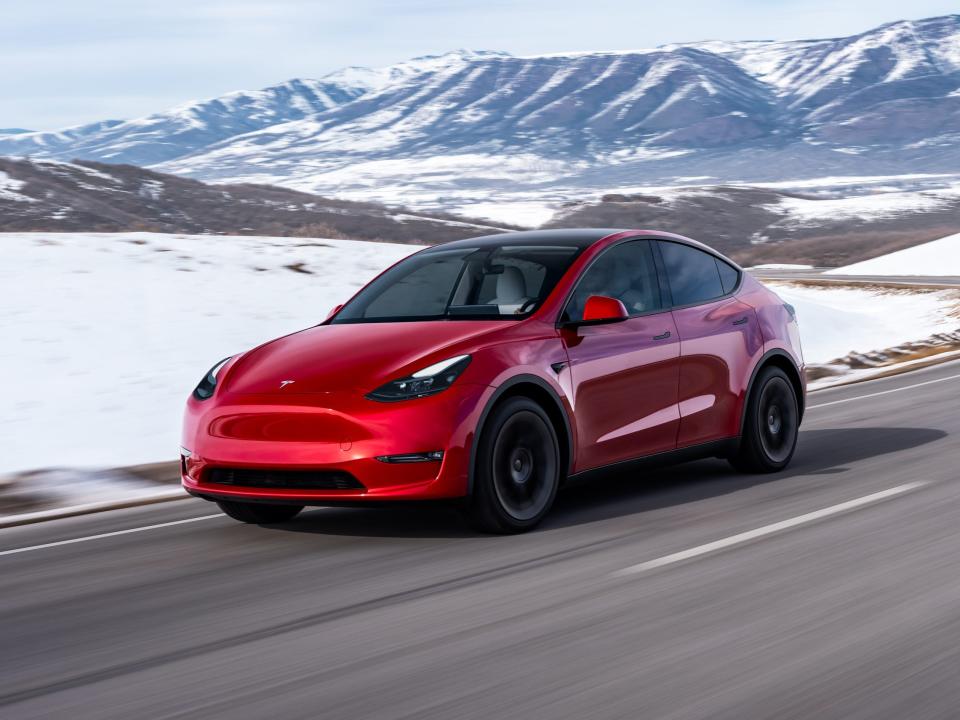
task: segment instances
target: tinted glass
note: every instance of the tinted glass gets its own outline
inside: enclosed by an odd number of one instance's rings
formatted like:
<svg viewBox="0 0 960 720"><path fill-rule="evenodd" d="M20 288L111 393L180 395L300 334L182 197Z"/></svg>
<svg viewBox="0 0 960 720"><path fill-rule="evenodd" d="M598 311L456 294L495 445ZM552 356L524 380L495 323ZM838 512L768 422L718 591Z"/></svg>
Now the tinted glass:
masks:
<svg viewBox="0 0 960 720"><path fill-rule="evenodd" d="M463 263L463 253L448 253L436 257L398 278L396 282L385 287L381 293L371 298L364 311L364 317L426 315L439 315L444 313L453 288L459 277Z"/></svg>
<svg viewBox="0 0 960 720"><path fill-rule="evenodd" d="M631 316L653 312L662 308L660 293L652 249L649 241L631 241L613 247L602 254L584 273L568 303L562 319L566 321L578 321L582 319L585 304L590 295L603 295L621 300Z"/></svg>
<svg viewBox="0 0 960 720"><path fill-rule="evenodd" d="M670 286L674 306L690 305L703 302L725 295L716 261L714 256L687 245L671 242L661 241L660 246Z"/></svg>
<svg viewBox="0 0 960 720"><path fill-rule="evenodd" d="M722 287L725 294L733 291L739 279L739 271L727 263L719 259L715 259L720 274Z"/></svg>
<svg viewBox="0 0 960 720"><path fill-rule="evenodd" d="M332 323L397 321L453 318L462 319L515 319L530 315L546 297L580 251L577 247L540 245L518 246L499 246L438 248L419 253L399 263L367 286L333 318Z"/></svg>

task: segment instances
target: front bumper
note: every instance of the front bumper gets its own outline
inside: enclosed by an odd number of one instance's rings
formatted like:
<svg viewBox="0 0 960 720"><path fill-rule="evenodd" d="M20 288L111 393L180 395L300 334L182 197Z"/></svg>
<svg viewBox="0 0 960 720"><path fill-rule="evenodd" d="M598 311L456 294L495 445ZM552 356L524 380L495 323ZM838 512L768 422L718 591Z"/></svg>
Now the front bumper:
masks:
<svg viewBox="0 0 960 720"><path fill-rule="evenodd" d="M460 382L437 395L386 404L370 400L357 391L306 394L280 393L260 396L219 394L206 401L188 400L181 445L188 451L181 458L182 486L190 493L205 498L309 504L378 500L418 500L462 497L467 493L470 451L482 409L493 388ZM215 469L274 471L308 471L349 473L363 488L337 489L297 488L295 480L280 487L257 487L217 483ZM442 461L384 463L378 457L437 451L443 451Z"/></svg>

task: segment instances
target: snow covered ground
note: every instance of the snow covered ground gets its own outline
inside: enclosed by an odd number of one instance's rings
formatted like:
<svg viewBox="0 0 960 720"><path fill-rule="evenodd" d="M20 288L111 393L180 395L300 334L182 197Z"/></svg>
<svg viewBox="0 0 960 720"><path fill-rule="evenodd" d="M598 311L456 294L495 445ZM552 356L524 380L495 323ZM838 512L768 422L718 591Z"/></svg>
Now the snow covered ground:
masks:
<svg viewBox="0 0 960 720"><path fill-rule="evenodd" d="M27 234L0 234L0 288L4 289L0 310L0 386L4 411L0 415L0 473L54 466L121 466L176 458L182 404L198 380L218 360L269 339L322 321L330 310L386 266L416 250L417 246L338 240L145 234Z"/></svg>
<svg viewBox="0 0 960 720"><path fill-rule="evenodd" d="M895 347L905 342L925 339L936 333L956 330L960 325L960 320L952 315L956 310L958 302L954 291L923 292L855 287L826 287L766 282L782 298L796 308L805 359L808 364L823 364L853 352L862 353Z"/></svg>
<svg viewBox="0 0 960 720"><path fill-rule="evenodd" d="M882 276L960 276L960 234L954 234L946 237L872 259L828 271L824 274Z"/></svg>
<svg viewBox="0 0 960 720"><path fill-rule="evenodd" d="M787 227L821 226L825 221L874 220L887 219L910 213L935 211L946 208L960 196L960 185L947 188L927 191L879 192L872 194L830 198L815 198L785 197L769 208L786 216L780 223Z"/></svg>
<svg viewBox="0 0 960 720"><path fill-rule="evenodd" d="M0 387L4 411L0 416L0 475L40 468L85 468L114 467L175 459L184 399L205 371L217 361L273 337L317 323L382 268L418 249L414 246L339 240L146 234L1 234ZM950 293L908 293L781 286L776 290L798 310L808 363L825 362L855 350L881 349L959 325L948 315L953 302Z"/></svg>

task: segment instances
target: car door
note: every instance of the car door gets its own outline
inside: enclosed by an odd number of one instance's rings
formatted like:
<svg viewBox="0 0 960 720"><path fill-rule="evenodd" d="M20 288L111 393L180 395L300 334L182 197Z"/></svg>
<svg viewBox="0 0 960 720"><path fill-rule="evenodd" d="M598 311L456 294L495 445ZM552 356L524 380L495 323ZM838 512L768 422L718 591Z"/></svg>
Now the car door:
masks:
<svg viewBox="0 0 960 720"><path fill-rule="evenodd" d="M679 397L680 424L677 445L683 447L736 436L739 432L741 398L752 359L762 347L763 341L756 315L751 307L739 301L733 296L739 284L740 271L720 258L690 245L669 241L657 241L672 300L674 319L680 340Z"/></svg>
<svg viewBox="0 0 960 720"><path fill-rule="evenodd" d="M679 422L678 400L679 348L674 320L661 293L652 243L646 240L628 240L606 250L584 272L569 299L561 319L560 333L568 354L572 386L571 398L576 421L578 441L576 471L584 470L675 448ZM590 295L602 295L620 299L630 316L622 321L604 324L582 324L583 308Z"/></svg>

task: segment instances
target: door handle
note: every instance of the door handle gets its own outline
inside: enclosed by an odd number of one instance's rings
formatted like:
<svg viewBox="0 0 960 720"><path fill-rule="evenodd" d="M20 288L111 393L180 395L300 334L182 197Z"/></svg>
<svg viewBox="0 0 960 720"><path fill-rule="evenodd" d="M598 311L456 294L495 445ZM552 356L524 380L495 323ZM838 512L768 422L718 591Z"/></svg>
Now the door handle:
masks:
<svg viewBox="0 0 960 720"><path fill-rule="evenodd" d="M745 325L748 321L748 317L743 317L739 319L732 322L733 326Z"/></svg>
<svg viewBox="0 0 960 720"><path fill-rule="evenodd" d="M671 332L667 331L662 334L654 336L652 340L663 340L667 339L671 337Z"/></svg>

